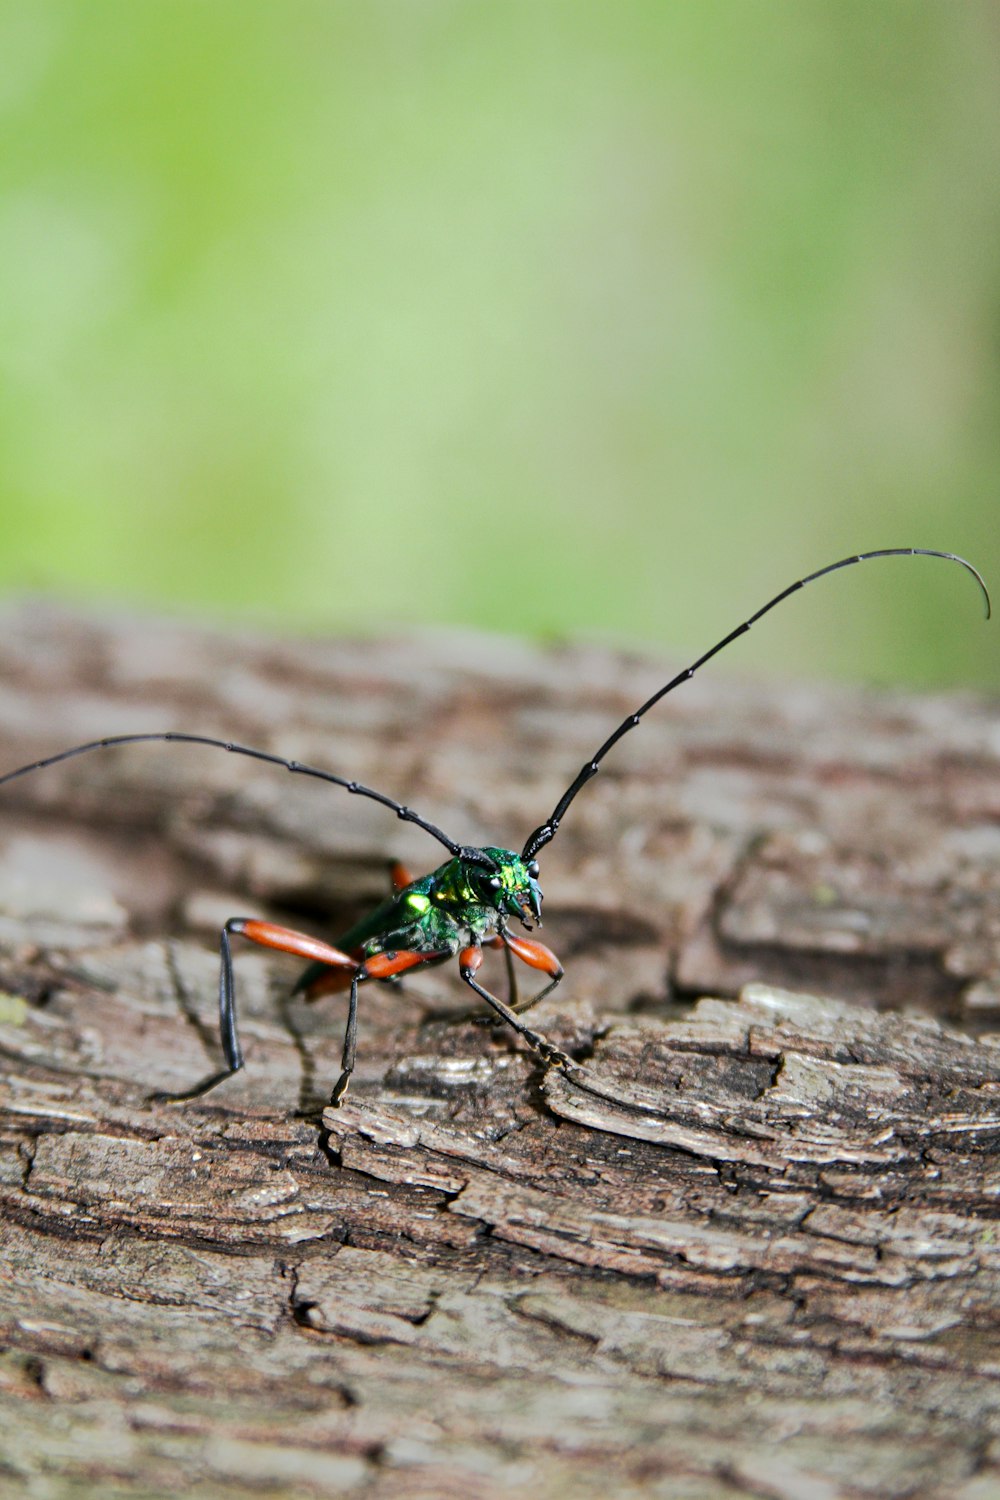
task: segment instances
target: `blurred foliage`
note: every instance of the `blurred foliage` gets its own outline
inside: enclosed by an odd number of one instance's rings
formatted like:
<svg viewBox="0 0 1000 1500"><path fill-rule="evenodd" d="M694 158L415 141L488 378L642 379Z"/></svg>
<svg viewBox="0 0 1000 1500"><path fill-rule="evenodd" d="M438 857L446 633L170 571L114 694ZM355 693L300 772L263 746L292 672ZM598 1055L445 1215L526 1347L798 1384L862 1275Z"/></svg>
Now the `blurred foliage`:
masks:
<svg viewBox="0 0 1000 1500"><path fill-rule="evenodd" d="M977 561L1000 595L998 311L1000 307L1000 16L987 0L758 0L492 0L17 0L0 8L0 587L243 612L296 628L365 630L429 622L547 635L586 631L658 641L667 652L697 652L799 574L858 549L898 544L956 549ZM972 583L940 564L902 561L837 575L775 617L727 662L892 680L997 682L999 634L982 626Z"/></svg>

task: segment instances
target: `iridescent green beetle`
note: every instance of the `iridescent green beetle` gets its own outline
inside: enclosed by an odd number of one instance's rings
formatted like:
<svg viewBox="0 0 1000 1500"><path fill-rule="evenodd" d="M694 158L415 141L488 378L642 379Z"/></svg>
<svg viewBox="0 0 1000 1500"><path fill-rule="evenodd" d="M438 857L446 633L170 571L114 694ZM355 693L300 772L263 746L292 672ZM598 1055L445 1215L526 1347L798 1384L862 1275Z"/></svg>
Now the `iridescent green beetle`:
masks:
<svg viewBox="0 0 1000 1500"><path fill-rule="evenodd" d="M826 574L870 559L892 556L928 556L956 562L975 577L990 615L989 595L982 577L970 563L954 554L919 548L888 548L855 555L829 565L791 584L666 684L617 726L568 786L548 818L530 834L520 854L503 848L462 846L408 807L355 781L260 750L199 735L176 732L116 735L70 748L1 776L0 785L92 750L153 740L212 746L334 784L392 809L400 819L419 825L449 851L449 860L418 880L397 865L393 867L394 894L331 945L311 936L254 918L231 918L222 929L219 993L220 1025L226 1068L178 1098L196 1098L244 1065L237 1029L231 939L233 935L311 961L295 987L311 998L349 988L350 996L341 1073L330 1099L335 1106L344 1096L355 1064L358 987L371 980L391 980L414 968L441 963L457 955L462 979L547 1063L587 1087L587 1071L521 1020L524 1011L550 993L564 976L562 966L549 948L510 929L511 920L530 932L542 919L537 853L553 839L570 804L615 744L659 701L794 592ZM510 993L506 1003L476 982L485 947L501 949L506 956ZM513 963L514 957L547 976L547 983L525 1002L518 1004Z"/></svg>

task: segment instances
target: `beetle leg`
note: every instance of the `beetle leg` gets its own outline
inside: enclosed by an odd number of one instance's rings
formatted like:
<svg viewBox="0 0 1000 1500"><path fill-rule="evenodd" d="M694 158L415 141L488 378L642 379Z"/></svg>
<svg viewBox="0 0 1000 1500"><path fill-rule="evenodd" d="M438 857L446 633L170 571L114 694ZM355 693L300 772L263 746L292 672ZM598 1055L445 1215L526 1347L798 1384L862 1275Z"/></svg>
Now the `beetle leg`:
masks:
<svg viewBox="0 0 1000 1500"><path fill-rule="evenodd" d="M245 1065L237 1029L234 976L230 935L240 935L257 944L337 967L357 971L358 961L316 938L271 923L250 918L231 918L220 933L219 1013L221 1038L226 1067L190 1090L176 1094L159 1094L155 1096L160 1102L180 1102L200 1097Z"/></svg>
<svg viewBox="0 0 1000 1500"><path fill-rule="evenodd" d="M359 984L369 979L382 980L389 979L419 965L438 962L452 955L448 950L423 953L412 950L400 950L375 954L358 966L352 978L350 999L340 1075L331 1094L330 1105L337 1108L346 1093L355 1064L357 1023L357 996Z"/></svg>
<svg viewBox="0 0 1000 1500"><path fill-rule="evenodd" d="M236 1030L234 984L229 934L238 934L262 946L356 973L359 962L333 946L311 936L267 922L249 918L235 918L226 923L221 936L220 1001L220 1026L226 1059L231 1071L236 1071L244 1065Z"/></svg>
<svg viewBox="0 0 1000 1500"><path fill-rule="evenodd" d="M341 1073L330 1095L330 1106L337 1107L346 1093L355 1064L357 1027L357 999L360 973L356 972L352 978L345 1036L341 1065Z"/></svg>
<svg viewBox="0 0 1000 1500"><path fill-rule="evenodd" d="M357 974L358 961L333 946L311 936L267 922L250 918L232 918L225 924L220 937L220 978L219 995L220 1029L228 1071L220 1073L206 1087L243 1068L244 1060L238 1037L236 1022L235 991L230 935L239 935L259 945Z"/></svg>
<svg viewBox="0 0 1000 1500"><path fill-rule="evenodd" d="M476 982L475 975L481 965L483 956L481 946L471 945L461 951L459 958L461 977L507 1024L511 1026L546 1063L557 1067L571 1077L584 1072L574 1060L539 1033L526 1026L515 1011Z"/></svg>
<svg viewBox="0 0 1000 1500"><path fill-rule="evenodd" d="M514 1000L510 1002L511 1008L518 1014L522 1014L545 998L559 983L564 975L564 969L555 954L542 943L505 931L501 937L508 955L508 964L512 967L511 955L515 955L529 966L542 971L550 976L550 982L542 987L537 993L519 1004Z"/></svg>
<svg viewBox="0 0 1000 1500"><path fill-rule="evenodd" d="M331 1095L331 1105L337 1106L345 1094L355 1065L357 1030L357 995L359 984L370 979L388 979L420 964L437 961L451 955L448 951L421 953L409 949L375 954L362 962L319 940L272 924L251 919L234 919L227 923L223 933L223 981L219 984L224 1045L227 1037L226 1008L222 992L228 984L228 1016L231 1023L231 1035L239 1061L234 1064L227 1047L227 1058L233 1071L242 1065L242 1055L236 1040L232 982L232 968L228 938L229 931L238 933L262 945L351 971L351 988L340 1076Z"/></svg>
<svg viewBox="0 0 1000 1500"><path fill-rule="evenodd" d="M339 994L350 988L354 972L349 969L322 967L317 963L309 966L292 987L292 994L300 994L310 1004L330 995ZM355 950L349 955L358 967L363 961L363 950ZM315 975L306 983L307 975Z"/></svg>

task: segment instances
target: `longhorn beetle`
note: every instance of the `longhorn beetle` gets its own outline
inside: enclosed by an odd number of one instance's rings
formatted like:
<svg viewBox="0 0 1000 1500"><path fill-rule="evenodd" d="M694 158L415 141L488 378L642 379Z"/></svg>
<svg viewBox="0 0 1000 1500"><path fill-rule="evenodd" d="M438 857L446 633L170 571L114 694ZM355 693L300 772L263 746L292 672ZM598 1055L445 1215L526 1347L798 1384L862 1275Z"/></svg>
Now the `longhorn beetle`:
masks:
<svg viewBox="0 0 1000 1500"><path fill-rule="evenodd" d="M520 854L504 848L463 846L410 808L354 780L264 751L200 735L180 732L122 734L84 743L0 776L0 785L92 750L150 741L207 745L331 783L390 808L402 820L416 824L446 848L450 857L432 872L414 880L400 865L393 866L393 895L331 944L270 922L247 917L231 918L222 929L219 993L220 1027L226 1068L173 1100L196 1098L244 1065L237 1029L231 938L236 936L310 961L295 987L310 999L349 988L350 994L341 1072L330 1099L334 1107L343 1099L355 1064L358 988L370 980L391 980L414 968L438 964L458 955L460 974L465 983L549 1065L555 1066L584 1087L595 1088L588 1072L523 1021L522 1014L557 987L565 972L555 954L540 942L510 930L511 918L528 932L541 923L538 853L552 841L577 794L598 772L606 755L656 704L793 593L828 573L876 558L920 555L956 562L976 579L990 616L990 598L982 577L970 563L954 554L919 548L886 548L848 557L822 568L788 586L629 714L581 767L548 816L528 837ZM477 982L484 946L504 950L510 991L506 1003ZM525 1002L518 1003L513 964L514 957L546 976L547 983Z"/></svg>

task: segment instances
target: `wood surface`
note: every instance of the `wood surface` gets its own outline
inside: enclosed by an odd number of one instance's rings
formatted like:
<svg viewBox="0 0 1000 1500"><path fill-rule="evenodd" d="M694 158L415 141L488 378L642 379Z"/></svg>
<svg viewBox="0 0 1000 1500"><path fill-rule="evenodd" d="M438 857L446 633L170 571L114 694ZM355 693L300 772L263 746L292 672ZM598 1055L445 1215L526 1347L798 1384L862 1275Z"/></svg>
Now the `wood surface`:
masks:
<svg viewBox="0 0 1000 1500"><path fill-rule="evenodd" d="M88 1496L537 1497L991 1500L1000 1493L1000 718L996 704L965 695L911 696L749 681L730 658L682 688L617 748L542 857L546 938L568 971L534 1020L588 1071L593 1090L547 1072L507 1031L485 1023L452 969L362 992L358 1072L343 1108L322 1111L338 1067L345 1005L289 998L296 961L242 945L235 956L246 1070L200 1100L168 1106L150 1095L187 1087L217 1068L217 933L227 916L260 914L330 938L385 892L391 856L424 870L439 862L438 845L368 802L219 752L159 744L84 756L0 792L0 1494L50 1500ZM0 770L98 735L171 728L218 734L349 774L408 802L460 840L519 846L607 731L679 664L571 646L537 650L510 641L446 635L364 642L287 640L172 622L18 605L0 615ZM494 954L480 974L503 992L503 966Z"/></svg>

